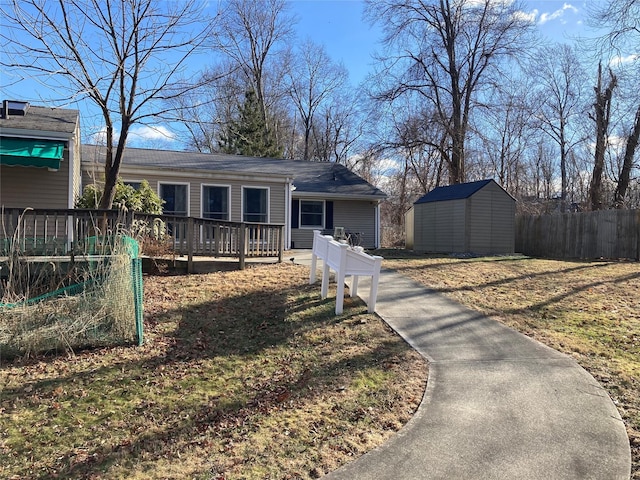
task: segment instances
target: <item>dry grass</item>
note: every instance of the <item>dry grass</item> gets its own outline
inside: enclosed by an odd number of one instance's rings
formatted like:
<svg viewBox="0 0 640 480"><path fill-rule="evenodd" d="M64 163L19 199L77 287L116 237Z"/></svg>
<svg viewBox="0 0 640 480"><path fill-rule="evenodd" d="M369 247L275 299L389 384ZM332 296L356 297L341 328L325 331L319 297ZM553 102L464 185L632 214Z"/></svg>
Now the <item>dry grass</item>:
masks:
<svg viewBox="0 0 640 480"><path fill-rule="evenodd" d="M17 282L10 276L5 288L0 288L0 359L8 359L18 356L29 356L52 351L64 352L86 347L130 343L136 339L134 300L130 256L120 254L109 257L109 262L83 262L81 269L76 264L67 271L60 271L65 262L31 265L19 258L12 259L11 263L20 265L14 276ZM58 295L39 302L27 303L26 300L58 291ZM75 286L78 291L68 294L59 288ZM15 288L16 283L25 284L24 288ZM35 275L30 273L40 266Z"/></svg>
<svg viewBox="0 0 640 480"><path fill-rule="evenodd" d="M306 286L308 269L288 264L256 267L240 272L225 272L184 277L146 277L145 282L145 346L84 351L68 357L45 357L0 364L0 478L127 478L276 479L317 478L382 443L409 419L421 401L426 381L426 363L375 315L369 315L361 301L346 298L344 315L335 317L333 299L319 300L319 286Z"/></svg>
<svg viewBox="0 0 640 480"><path fill-rule="evenodd" d="M449 258L432 258L385 250L385 258L396 256L396 260L386 260L385 265L496 319L556 349L572 356L606 388L625 421L632 448L633 479L640 479L640 371L640 264L636 262L619 262L611 261L579 262L533 259L524 257L502 258L498 257L461 259Z"/></svg>

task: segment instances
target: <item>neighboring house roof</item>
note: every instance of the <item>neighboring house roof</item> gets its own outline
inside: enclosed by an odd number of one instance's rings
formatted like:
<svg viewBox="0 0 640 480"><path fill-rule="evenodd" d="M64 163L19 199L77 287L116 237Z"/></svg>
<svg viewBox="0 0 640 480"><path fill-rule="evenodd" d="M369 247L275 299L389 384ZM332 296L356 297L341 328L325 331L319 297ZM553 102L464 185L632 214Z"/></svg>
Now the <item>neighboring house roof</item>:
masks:
<svg viewBox="0 0 640 480"><path fill-rule="evenodd" d="M57 108L52 108L29 105L25 115L9 114L5 119L4 115L0 116L0 135L8 137L39 138L43 138L62 139L67 140L73 138L78 123L79 115L78 110Z"/></svg>
<svg viewBox="0 0 640 480"><path fill-rule="evenodd" d="M268 175L277 175L292 178L295 188L294 195L306 194L329 195L337 197L368 197L385 198L386 194L340 164L325 162L316 162L247 157L237 155L171 151L133 148L126 148L122 166L179 171L198 171ZM91 145L83 145L82 152L84 162L101 161L102 157L97 151L103 148Z"/></svg>
<svg viewBox="0 0 640 480"><path fill-rule="evenodd" d="M449 186L437 187L413 203L418 204L442 201L465 199L470 197L490 183L492 182L499 186L493 179L487 179L479 181L471 182L451 185ZM504 192L510 196L506 191Z"/></svg>

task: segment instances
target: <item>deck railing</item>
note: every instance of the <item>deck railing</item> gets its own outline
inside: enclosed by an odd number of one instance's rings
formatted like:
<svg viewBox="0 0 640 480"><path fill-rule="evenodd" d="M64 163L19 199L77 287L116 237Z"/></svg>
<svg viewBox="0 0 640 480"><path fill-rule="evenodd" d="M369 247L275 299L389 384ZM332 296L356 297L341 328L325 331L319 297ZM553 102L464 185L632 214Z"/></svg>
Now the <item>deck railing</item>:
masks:
<svg viewBox="0 0 640 480"><path fill-rule="evenodd" d="M225 221L191 217L141 214L114 210L54 209L29 209L3 208L0 212L0 256L8 256L11 249L26 255L71 255L92 253L98 239L125 232L139 239L144 247L146 241L155 242L175 254L188 257L188 271L192 271L193 256L234 257L239 259L240 268L244 268L245 258L276 257L281 261L284 247L284 225Z"/></svg>

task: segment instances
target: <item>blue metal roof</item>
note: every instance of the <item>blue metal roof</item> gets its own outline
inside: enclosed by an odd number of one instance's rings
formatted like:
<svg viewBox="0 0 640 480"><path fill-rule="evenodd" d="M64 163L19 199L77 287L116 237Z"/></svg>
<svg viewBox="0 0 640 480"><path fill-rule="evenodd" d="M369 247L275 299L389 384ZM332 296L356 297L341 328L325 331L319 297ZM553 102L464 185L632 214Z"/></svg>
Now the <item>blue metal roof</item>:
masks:
<svg viewBox="0 0 640 480"><path fill-rule="evenodd" d="M485 180L451 185L449 186L437 187L413 203L418 204L441 201L464 199L468 198L494 180L490 179Z"/></svg>

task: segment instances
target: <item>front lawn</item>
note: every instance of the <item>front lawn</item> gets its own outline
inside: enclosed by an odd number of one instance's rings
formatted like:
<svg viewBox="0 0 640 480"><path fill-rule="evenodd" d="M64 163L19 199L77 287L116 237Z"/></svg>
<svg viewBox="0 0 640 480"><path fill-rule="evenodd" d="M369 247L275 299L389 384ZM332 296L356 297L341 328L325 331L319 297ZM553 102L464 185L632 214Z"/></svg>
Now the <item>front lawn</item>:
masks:
<svg viewBox="0 0 640 480"><path fill-rule="evenodd" d="M426 363L376 316L368 314L362 301L345 299L344 315L334 317L335 287L326 301L319 300L319 285L307 286L308 268L288 264L253 267L246 270L187 276L145 276L145 344L141 347L117 347L17 360L0 364L0 478L15 479L76 478L199 479L258 479L317 478L382 443L407 422L421 401L428 373Z"/></svg>
<svg viewBox="0 0 640 480"><path fill-rule="evenodd" d="M384 266L391 268L474 309L478 310L556 349L572 356L606 388L625 421L632 448L632 479L640 479L640 263L610 261L576 262L514 257L452 258L420 256L392 250L380 252L386 258Z"/></svg>

